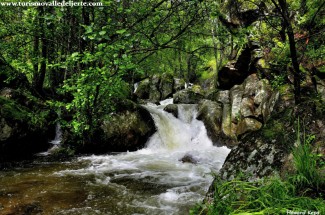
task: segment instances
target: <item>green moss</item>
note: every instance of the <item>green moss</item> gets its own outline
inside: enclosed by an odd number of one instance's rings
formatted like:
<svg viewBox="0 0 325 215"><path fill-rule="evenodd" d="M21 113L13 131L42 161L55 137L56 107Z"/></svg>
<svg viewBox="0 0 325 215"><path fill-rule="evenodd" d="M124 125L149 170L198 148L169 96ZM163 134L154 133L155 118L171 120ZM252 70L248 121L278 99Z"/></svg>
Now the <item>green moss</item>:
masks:
<svg viewBox="0 0 325 215"><path fill-rule="evenodd" d="M258 63L262 68L269 68L269 65L266 63L265 58L264 60L263 58L259 60Z"/></svg>
<svg viewBox="0 0 325 215"><path fill-rule="evenodd" d="M268 124L264 127L262 131L265 138L266 137L268 139L272 139L278 137L278 135L280 135L285 132L284 124L278 121L273 121L273 122Z"/></svg>
<svg viewBox="0 0 325 215"><path fill-rule="evenodd" d="M203 71L200 78L202 81L213 78L213 77L215 74L215 72L207 71Z"/></svg>
<svg viewBox="0 0 325 215"><path fill-rule="evenodd" d="M0 101L1 109L0 111L2 116L6 118L23 122L24 121L28 121L29 119L29 113L28 109L20 105L16 102L5 98L1 96L0 97Z"/></svg>
<svg viewBox="0 0 325 215"><path fill-rule="evenodd" d="M6 119L13 122L19 122L24 123L30 127L33 128L40 128L47 125L47 120L50 114L50 110L44 110L39 108L34 111L20 104L16 101L0 96L0 104L1 108L0 111L0 115Z"/></svg>

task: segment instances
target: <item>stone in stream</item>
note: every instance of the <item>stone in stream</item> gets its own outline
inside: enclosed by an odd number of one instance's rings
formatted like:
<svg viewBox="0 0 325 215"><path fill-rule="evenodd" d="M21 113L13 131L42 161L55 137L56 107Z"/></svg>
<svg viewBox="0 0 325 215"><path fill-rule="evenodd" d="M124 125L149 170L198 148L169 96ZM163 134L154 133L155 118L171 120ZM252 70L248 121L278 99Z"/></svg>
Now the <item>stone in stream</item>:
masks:
<svg viewBox="0 0 325 215"><path fill-rule="evenodd" d="M197 104L200 100L204 98L204 96L203 95L199 93L194 91L193 89L189 88L179 91L173 95L174 103L177 104Z"/></svg>
<svg viewBox="0 0 325 215"><path fill-rule="evenodd" d="M183 162L184 163L188 163L197 164L198 162L198 160L194 158L191 154L188 153L184 155L179 161Z"/></svg>
<svg viewBox="0 0 325 215"><path fill-rule="evenodd" d="M117 113L111 116L110 120L104 121L102 124L100 134L101 132L100 140L96 143L89 144L85 147L86 152L103 153L113 151L134 151L144 147L146 142L149 138L156 130L155 125L149 112L141 106L137 105L136 106L125 111Z"/></svg>
<svg viewBox="0 0 325 215"><path fill-rule="evenodd" d="M164 111L165 111L172 114L173 115L177 118L178 116L178 108L177 104L171 104L167 105L164 109Z"/></svg>

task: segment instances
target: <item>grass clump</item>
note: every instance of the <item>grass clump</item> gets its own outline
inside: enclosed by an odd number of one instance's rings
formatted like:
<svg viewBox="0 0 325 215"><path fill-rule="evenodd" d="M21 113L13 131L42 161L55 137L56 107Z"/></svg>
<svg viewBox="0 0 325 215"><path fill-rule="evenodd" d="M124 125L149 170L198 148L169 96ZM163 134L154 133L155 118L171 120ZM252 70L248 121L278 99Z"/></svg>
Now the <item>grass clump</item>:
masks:
<svg viewBox="0 0 325 215"><path fill-rule="evenodd" d="M292 150L294 166L296 171L294 175L290 176L289 179L297 188L303 192L308 193L315 196L320 196L322 197L324 189L325 181L324 177L322 177L321 170L324 169L324 165L319 162L323 154L317 154L313 153L313 148L312 144L315 139L315 135L306 135L304 131L303 138L302 142L300 136L299 119L298 121L298 128L296 146Z"/></svg>
<svg viewBox="0 0 325 215"><path fill-rule="evenodd" d="M287 214L291 212L305 212L305 214L325 214L324 188L325 184L323 171L325 166L320 160L323 155L318 155L313 152L313 147L312 143L315 139L315 135L305 135L305 131L302 136L299 131L299 119L298 122L298 129L296 142L296 146L292 149L293 161L295 172L291 173L284 178L278 176L274 176L270 178L266 178L251 182L245 176L241 175L236 179L229 181L222 180L219 175L214 179L212 198L206 198L205 203L196 205L189 213L193 215L201 214L216 215L242 215L275 214Z"/></svg>
<svg viewBox="0 0 325 215"><path fill-rule="evenodd" d="M299 192L296 188L296 186L288 181L284 181L278 177L272 177L274 178L264 179L258 181L252 182L241 180L224 181L219 178L216 179L214 185L214 190L213 199L212 199L204 204L198 205L190 211L190 214L226 215L230 214L234 215L263 214L287 214L287 211L310 211L319 212L319 214L325 214L325 204L324 200L319 198L315 199L298 195Z"/></svg>

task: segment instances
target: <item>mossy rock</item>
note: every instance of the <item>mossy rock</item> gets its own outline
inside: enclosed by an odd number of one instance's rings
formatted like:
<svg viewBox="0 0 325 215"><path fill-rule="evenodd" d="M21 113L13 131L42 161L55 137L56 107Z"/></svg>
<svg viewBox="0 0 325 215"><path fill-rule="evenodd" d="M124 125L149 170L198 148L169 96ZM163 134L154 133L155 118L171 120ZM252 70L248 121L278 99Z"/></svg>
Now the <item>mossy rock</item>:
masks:
<svg viewBox="0 0 325 215"><path fill-rule="evenodd" d="M0 104L1 108L0 110L1 116L9 120L17 121L22 122L28 122L29 120L29 115L30 111L28 111L28 109L20 105L16 102L5 98L1 96L0 97Z"/></svg>
<svg viewBox="0 0 325 215"><path fill-rule="evenodd" d="M42 102L33 102L36 98L32 100L17 101L11 98L6 98L0 95L0 122L1 126L0 131L0 162L8 160L14 160L28 158L37 152L46 151L49 145L49 140L54 139L55 127L53 121L55 120L56 116L51 110L44 105L40 105ZM24 103L28 103L32 108L27 107ZM18 98L23 98L23 95L19 95ZM20 94L16 90L15 93Z"/></svg>

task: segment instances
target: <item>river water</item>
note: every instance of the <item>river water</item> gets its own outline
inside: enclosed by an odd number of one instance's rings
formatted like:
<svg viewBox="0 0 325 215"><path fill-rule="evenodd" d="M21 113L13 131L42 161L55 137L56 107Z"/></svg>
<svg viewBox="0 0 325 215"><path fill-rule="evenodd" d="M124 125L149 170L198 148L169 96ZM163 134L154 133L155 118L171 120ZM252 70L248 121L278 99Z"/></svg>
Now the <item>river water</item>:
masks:
<svg viewBox="0 0 325 215"><path fill-rule="evenodd" d="M213 179L213 172L218 172L230 150L224 147L215 147L207 136L205 127L201 121L196 120L196 105L178 105L178 118L164 111L165 105L158 106L152 105L145 106L152 115L158 130L150 139L145 148L137 151L98 156L85 156L74 159L68 162L52 162L36 161L17 168L0 171L0 214L59 214L72 215L83 214L87 215L100 214L124 215L129 214L147 214L151 215L160 214L188 214L190 208L203 199L206 192ZM184 156L190 157L194 163L182 162Z"/></svg>

